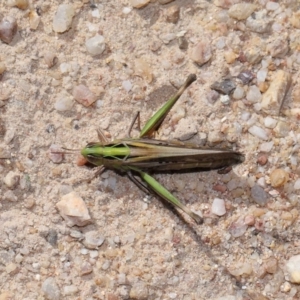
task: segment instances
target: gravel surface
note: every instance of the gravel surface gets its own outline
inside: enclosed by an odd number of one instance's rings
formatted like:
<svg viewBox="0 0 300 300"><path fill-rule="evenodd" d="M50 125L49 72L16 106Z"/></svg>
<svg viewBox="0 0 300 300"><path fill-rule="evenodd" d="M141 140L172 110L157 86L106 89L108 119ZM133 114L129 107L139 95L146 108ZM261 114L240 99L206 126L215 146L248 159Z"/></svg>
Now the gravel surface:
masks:
<svg viewBox="0 0 300 300"><path fill-rule="evenodd" d="M0 2L0 119L0 227L0 299L51 299L98 299L109 300L130 299L231 300L300 299L300 245L299 216L300 172L298 168L300 131L299 127L300 105L300 3L295 0L278 1L198 0L103 0L45 1L9 0ZM148 197L125 176L109 170L93 179L94 170L85 166L77 154L87 143L98 140L96 129L100 128L109 140L125 137L133 116L140 110L143 124L176 90L192 72L197 75L197 79L182 96L166 118L155 138L167 140L177 139L217 148L230 148L245 154L245 162L234 167L232 171L223 175L216 172L156 174L156 178L193 211L203 215L204 224L197 225L187 216L154 197ZM62 155L60 148L77 149ZM133 136L139 135L135 127Z"/></svg>

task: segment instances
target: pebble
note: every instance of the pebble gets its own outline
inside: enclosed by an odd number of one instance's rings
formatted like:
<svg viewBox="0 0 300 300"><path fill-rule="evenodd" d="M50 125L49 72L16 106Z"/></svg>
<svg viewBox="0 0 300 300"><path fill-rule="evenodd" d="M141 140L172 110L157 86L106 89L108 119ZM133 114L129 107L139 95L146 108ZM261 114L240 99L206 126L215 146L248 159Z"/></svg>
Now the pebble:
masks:
<svg viewBox="0 0 300 300"><path fill-rule="evenodd" d="M148 289L147 284L141 281L140 281L133 283L133 284L130 291L130 298L132 299L143 300L147 300L149 296L149 292Z"/></svg>
<svg viewBox="0 0 300 300"><path fill-rule="evenodd" d="M104 37L101 35L97 35L93 37L86 40L85 45L88 52L90 54L93 56L99 55L103 53L106 47Z"/></svg>
<svg viewBox="0 0 300 300"><path fill-rule="evenodd" d="M264 82L266 79L268 72L268 70L266 69L261 69L257 72L257 76L256 76L258 81L260 82Z"/></svg>
<svg viewBox="0 0 300 300"><path fill-rule="evenodd" d="M218 216L222 216L226 214L225 200L219 198L215 198L213 201L211 208L211 212L216 215Z"/></svg>
<svg viewBox="0 0 300 300"><path fill-rule="evenodd" d="M267 272L267 273L271 274L275 274L277 272L278 266L278 262L276 258L272 256L270 257L264 262L264 266Z"/></svg>
<svg viewBox="0 0 300 300"><path fill-rule="evenodd" d="M282 70L278 70L274 75L271 83L268 89L263 95L262 102L261 101L262 110L268 114L278 116L287 92L290 86L291 82L291 78L290 74Z"/></svg>
<svg viewBox="0 0 300 300"><path fill-rule="evenodd" d="M245 85L251 82L255 77L255 75L249 70L244 70L238 74L237 77L237 78L241 80L244 85Z"/></svg>
<svg viewBox="0 0 300 300"><path fill-rule="evenodd" d="M77 85L73 90L73 96L77 102L81 104L86 107L88 107L94 103L97 99L96 95L87 87L84 85Z"/></svg>
<svg viewBox="0 0 300 300"><path fill-rule="evenodd" d="M36 30L38 27L40 23L41 18L38 14L36 10L31 10L29 14L29 19L30 29L32 30Z"/></svg>
<svg viewBox="0 0 300 300"><path fill-rule="evenodd" d="M287 122L280 120L279 120L276 125L274 129L274 131L275 137L280 138L284 138L288 136L291 130L289 124Z"/></svg>
<svg viewBox="0 0 300 300"><path fill-rule="evenodd" d="M232 96L235 100L239 100L245 97L245 89L244 91L243 87L239 86L237 86L234 91L232 95Z"/></svg>
<svg viewBox="0 0 300 300"><path fill-rule="evenodd" d="M245 223L244 218L245 217L240 217L239 219L231 224L229 228L229 232L234 238L240 237L245 234L246 231L248 227L249 226Z"/></svg>
<svg viewBox="0 0 300 300"><path fill-rule="evenodd" d="M62 150L60 146L55 144L52 144L49 149L49 153L48 153L50 160L54 163L58 164L62 162L64 158L64 155Z"/></svg>
<svg viewBox="0 0 300 300"><path fill-rule="evenodd" d="M262 166L266 165L266 164L268 161L268 157L265 153L261 153L258 155L257 162L258 164Z"/></svg>
<svg viewBox="0 0 300 300"><path fill-rule="evenodd" d="M272 187L276 188L284 186L287 182L289 178L289 175L285 170L281 169L276 169L272 171L270 175L270 182Z"/></svg>
<svg viewBox="0 0 300 300"><path fill-rule="evenodd" d="M15 18L8 16L10 17L3 18L0 23L0 40L5 43L8 44L12 41L17 31L17 23Z"/></svg>
<svg viewBox="0 0 300 300"><path fill-rule="evenodd" d="M61 294L58 286L54 278L52 277L48 277L47 280L46 278L42 284L42 290L47 300L60 300L61 298Z"/></svg>
<svg viewBox="0 0 300 300"><path fill-rule="evenodd" d="M257 103L257 102L261 101L262 97L261 93L259 89L256 85L251 85L253 86L250 86L247 92L246 98L249 102L253 103Z"/></svg>
<svg viewBox="0 0 300 300"><path fill-rule="evenodd" d="M122 87L128 92L132 89L132 85L131 81L127 80L126 80L122 82Z"/></svg>
<svg viewBox="0 0 300 300"><path fill-rule="evenodd" d="M266 9L270 11L274 11L278 9L280 6L280 4L276 2L270 1L268 3L267 1L266 8Z"/></svg>
<svg viewBox="0 0 300 300"><path fill-rule="evenodd" d="M194 135L198 133L197 126L191 119L187 118L183 118L179 120L179 121L174 132L174 138L179 140L184 141L191 139Z"/></svg>
<svg viewBox="0 0 300 300"><path fill-rule="evenodd" d="M130 0L130 4L135 8L141 8L145 6L149 3L150 3L150 0Z"/></svg>
<svg viewBox="0 0 300 300"><path fill-rule="evenodd" d="M286 55L290 49L289 48L289 44L286 38L282 37L275 40L267 45L267 50L273 58L285 58Z"/></svg>
<svg viewBox="0 0 300 300"><path fill-rule="evenodd" d="M88 262L86 262L81 265L80 274L82 276L87 275L93 272L93 268L91 264Z"/></svg>
<svg viewBox="0 0 300 300"><path fill-rule="evenodd" d="M83 244L89 249L96 249L102 245L104 241L104 238L99 232L95 231L90 231L86 233L85 233L84 237L85 237Z"/></svg>
<svg viewBox="0 0 300 300"><path fill-rule="evenodd" d="M290 258L286 264L286 269L288 273L290 281L290 282L300 284L300 255L296 255L291 257Z"/></svg>
<svg viewBox="0 0 300 300"><path fill-rule="evenodd" d="M261 152L265 152L267 153L271 151L274 145L274 142L272 141L269 142L261 143L259 149Z"/></svg>
<svg viewBox="0 0 300 300"><path fill-rule="evenodd" d="M256 13L255 16L249 16L246 21L246 27L251 31L256 33L260 33L260 34L269 32L271 30L271 26L273 22L273 20L268 17L265 11L260 11Z"/></svg>
<svg viewBox="0 0 300 300"><path fill-rule="evenodd" d="M29 6L29 4L28 0L8 0L7 3L7 5L12 7L14 6L22 10L26 10Z"/></svg>
<svg viewBox="0 0 300 300"><path fill-rule="evenodd" d="M173 6L168 7L165 13L166 15L166 22L176 24L178 21L180 17L180 10L178 6L177 5L173 5Z"/></svg>
<svg viewBox="0 0 300 300"><path fill-rule="evenodd" d="M3 179L3 181L8 188L11 189L15 189L17 185L18 185L20 180L20 176L17 173L13 171L9 171Z"/></svg>
<svg viewBox="0 0 300 300"><path fill-rule="evenodd" d="M200 66L201 66L206 63L211 59L212 55L211 44L208 40L204 39L193 47L193 48L191 51L190 58L196 63Z"/></svg>
<svg viewBox="0 0 300 300"><path fill-rule="evenodd" d="M64 112L62 111L67 111L71 110L73 106L73 102L69 95L65 94L62 94L58 95L54 104L54 108L58 111Z"/></svg>
<svg viewBox="0 0 300 300"><path fill-rule="evenodd" d="M77 294L76 293L79 291L77 286L75 285L67 285L69 286L64 286L63 289L63 293L65 296Z"/></svg>
<svg viewBox="0 0 300 300"><path fill-rule="evenodd" d="M253 13L256 8L256 5L248 3L236 3L238 4L233 4L228 11L228 13L230 17L238 20L242 20L246 19Z"/></svg>
<svg viewBox="0 0 300 300"><path fill-rule="evenodd" d="M53 30L58 33L62 33L65 32L71 28L72 24L72 20L75 15L75 11L73 5L71 4L60 4L57 9L56 13L53 20Z"/></svg>
<svg viewBox="0 0 300 300"><path fill-rule="evenodd" d="M228 95L236 88L236 84L230 79L226 79L220 82L215 82L209 87L214 90L215 90L220 93L224 95Z"/></svg>
<svg viewBox="0 0 300 300"><path fill-rule="evenodd" d="M58 209L60 214L65 220L67 224L67 225L71 227L76 225L79 226L84 226L90 223L91 223L91 218L89 214L88 210L82 198L75 193L76 192L72 192L70 193L65 195L61 197L61 201L60 201L55 205Z"/></svg>
<svg viewBox="0 0 300 300"><path fill-rule="evenodd" d="M251 196L254 201L261 206L265 206L267 203L269 199L268 195L262 187L257 184L255 184L251 189Z"/></svg>
<svg viewBox="0 0 300 300"><path fill-rule="evenodd" d="M300 178L299 178L295 181L294 185L294 189L296 190L299 190L300 188Z"/></svg>
<svg viewBox="0 0 300 300"><path fill-rule="evenodd" d="M268 128L272 129L276 127L278 121L269 116L267 116L264 120L264 126Z"/></svg>
<svg viewBox="0 0 300 300"><path fill-rule="evenodd" d="M269 137L267 133L264 129L258 126L255 125L251 126L248 130L248 132L262 140L268 140L269 138Z"/></svg>

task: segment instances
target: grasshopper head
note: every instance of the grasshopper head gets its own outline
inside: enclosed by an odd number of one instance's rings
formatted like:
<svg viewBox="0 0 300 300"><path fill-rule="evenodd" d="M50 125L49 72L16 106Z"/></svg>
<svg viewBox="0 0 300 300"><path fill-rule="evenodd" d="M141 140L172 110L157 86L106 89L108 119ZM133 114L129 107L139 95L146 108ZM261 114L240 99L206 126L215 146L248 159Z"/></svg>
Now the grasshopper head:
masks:
<svg viewBox="0 0 300 300"><path fill-rule="evenodd" d="M101 166L103 163L103 147L100 143L92 142L93 143L88 143L81 151L81 155L90 163L97 166Z"/></svg>

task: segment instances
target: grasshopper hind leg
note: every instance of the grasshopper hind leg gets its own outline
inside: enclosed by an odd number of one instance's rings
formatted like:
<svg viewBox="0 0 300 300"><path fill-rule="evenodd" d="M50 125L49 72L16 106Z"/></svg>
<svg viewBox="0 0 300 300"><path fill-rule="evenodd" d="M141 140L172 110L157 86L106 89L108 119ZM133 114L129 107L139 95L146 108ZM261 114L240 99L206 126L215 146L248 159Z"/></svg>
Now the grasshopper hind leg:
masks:
<svg viewBox="0 0 300 300"><path fill-rule="evenodd" d="M145 184L137 179L132 173L133 172L129 171L128 170L127 175L131 181L139 187L144 193L153 195L153 191Z"/></svg>

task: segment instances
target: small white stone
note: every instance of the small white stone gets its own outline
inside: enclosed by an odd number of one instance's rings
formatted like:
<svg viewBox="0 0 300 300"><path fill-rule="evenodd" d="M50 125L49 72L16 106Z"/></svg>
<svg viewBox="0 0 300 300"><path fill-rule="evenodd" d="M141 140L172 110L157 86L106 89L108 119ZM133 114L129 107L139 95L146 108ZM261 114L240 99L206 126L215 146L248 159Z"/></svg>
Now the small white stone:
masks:
<svg viewBox="0 0 300 300"><path fill-rule="evenodd" d="M91 15L92 13L92 17L99 18L100 18L100 13L99 9L93 9Z"/></svg>
<svg viewBox="0 0 300 300"><path fill-rule="evenodd" d="M122 11L124 14L128 14L133 10L129 7L124 7Z"/></svg>
<svg viewBox="0 0 300 300"><path fill-rule="evenodd" d="M122 85L124 89L128 92L132 89L132 85L131 81L127 80L126 80L122 82Z"/></svg>
<svg viewBox="0 0 300 300"><path fill-rule="evenodd" d="M268 73L267 69L262 69L258 71L257 74L257 80L260 82L264 82L266 79Z"/></svg>
<svg viewBox="0 0 300 300"><path fill-rule="evenodd" d="M299 190L300 188L300 177L299 180L298 178L294 184L294 188L295 190Z"/></svg>
<svg viewBox="0 0 300 300"><path fill-rule="evenodd" d="M58 95L55 102L54 107L57 111L66 111L71 110L73 105L73 101L68 95L62 94L60 95Z"/></svg>
<svg viewBox="0 0 300 300"><path fill-rule="evenodd" d="M239 86L237 86L233 93L233 95L232 95L234 99L239 100L245 97L245 89L244 91L243 87Z"/></svg>
<svg viewBox="0 0 300 300"><path fill-rule="evenodd" d="M269 138L269 137L266 131L260 127L255 125L251 126L248 130L248 132L262 140L268 140Z"/></svg>
<svg viewBox="0 0 300 300"><path fill-rule="evenodd" d="M276 120L271 117L267 116L264 120L264 123L265 127L270 128L272 129L276 127L277 123L277 120Z"/></svg>
<svg viewBox="0 0 300 300"><path fill-rule="evenodd" d="M88 210L82 198L75 193L76 192L72 192L70 193L65 195L61 197L62 200L57 203L56 206L58 209L60 214L65 220L70 227L75 225L80 226L84 226L90 223L91 222L91 218L89 214Z"/></svg>
<svg viewBox="0 0 300 300"><path fill-rule="evenodd" d="M286 264L286 269L288 273L290 278L290 282L299 284L300 282L300 255L295 255L290 258Z"/></svg>
<svg viewBox="0 0 300 300"><path fill-rule="evenodd" d="M212 213L218 216L222 216L226 213L225 202L224 200L219 198L215 198L213 201L212 205L211 210Z"/></svg>
<svg viewBox="0 0 300 300"><path fill-rule="evenodd" d="M63 4L59 5L56 13L53 20L53 29L55 32L62 33L70 29L72 24L72 20L75 14L75 12L74 8L72 4Z"/></svg>
<svg viewBox="0 0 300 300"><path fill-rule="evenodd" d="M71 65L67 63L61 63L59 67L62 74L66 74L70 72L71 68Z"/></svg>
<svg viewBox="0 0 300 300"><path fill-rule="evenodd" d="M92 55L94 56L99 55L103 53L105 49L105 41L104 37L100 35L97 35L93 37L87 40L86 40L85 44L88 52Z"/></svg>
<svg viewBox="0 0 300 300"><path fill-rule="evenodd" d="M272 141L268 142L265 142L261 144L259 150L262 152L270 152L272 149L274 145L274 142Z"/></svg>
<svg viewBox="0 0 300 300"><path fill-rule="evenodd" d="M150 1L151 0L130 0L130 4L135 8L141 8L147 5Z"/></svg>
<svg viewBox="0 0 300 300"><path fill-rule="evenodd" d="M276 2L270 1L268 3L267 1L266 8L268 10L273 11L277 10L280 6L280 4Z"/></svg>
<svg viewBox="0 0 300 300"><path fill-rule="evenodd" d="M228 105L230 103L230 99L229 95L222 95L220 96L220 100L224 105Z"/></svg>
<svg viewBox="0 0 300 300"><path fill-rule="evenodd" d="M78 289L76 285L70 285L68 286L64 286L63 291L64 291L64 295L66 296L68 295L72 295L78 292Z"/></svg>
<svg viewBox="0 0 300 300"><path fill-rule="evenodd" d="M256 103L260 101L262 97L261 93L259 89L256 85L252 85L254 86L250 86L247 93L246 98L248 101L252 103Z"/></svg>

